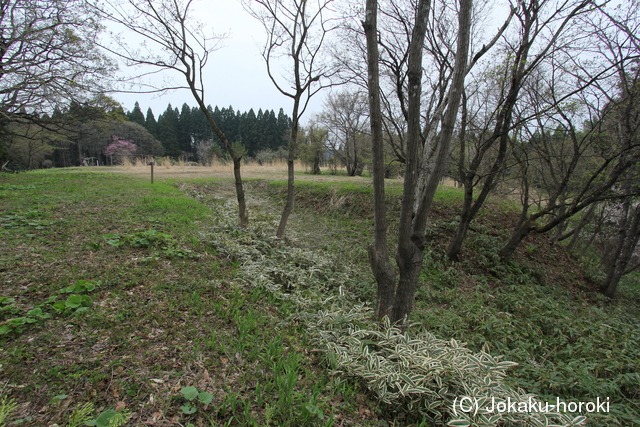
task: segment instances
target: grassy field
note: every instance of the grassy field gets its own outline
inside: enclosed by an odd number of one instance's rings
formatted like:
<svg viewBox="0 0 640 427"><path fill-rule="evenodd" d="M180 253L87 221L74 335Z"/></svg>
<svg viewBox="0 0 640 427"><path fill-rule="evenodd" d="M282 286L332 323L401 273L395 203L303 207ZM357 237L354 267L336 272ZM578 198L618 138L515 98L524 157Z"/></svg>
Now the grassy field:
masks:
<svg viewBox="0 0 640 427"><path fill-rule="evenodd" d="M130 425L176 426L191 423L195 425L377 425L376 405L351 384L338 384L317 361L302 326L289 319L290 307L237 278L238 262L220 255L199 236L216 222L211 209L168 182L149 183L141 178L76 169L0 176L0 231L4 249L0 254L0 342L0 395L18 405L8 418L10 425L73 425L87 403L93 404L89 419L114 410L128 415ZM194 386L203 396L190 401L180 392Z"/></svg>
<svg viewBox="0 0 640 427"><path fill-rule="evenodd" d="M118 416L135 426L268 425L426 425L408 412L382 405L355 378L347 381L332 373L292 302L263 287L253 285L242 259L232 255L223 239L243 241L243 232L223 224L221 207L234 196L228 171L176 166L156 169L156 184L149 184L148 167L88 168L0 175L0 339L0 424L12 401L15 406L6 419L7 425L43 425L76 426L93 419L97 425ZM628 277L614 303L601 298L581 265L537 236L526 241L513 264L501 265L494 254L508 231L512 214L508 203L496 201L486 209L471 233L462 262L453 266L444 260L443 249L455 223L460 194L456 188L442 187L428 232L431 242L414 313L415 330L428 330L445 339L455 338L519 363L507 381L548 399L587 400L610 397L612 412L589 417L593 426L639 424L640 286L637 277ZM298 202L286 245L268 244L259 257L276 259L285 247L322 253L340 262L329 267L332 275L346 274L348 290L363 301L373 301L375 287L367 266L366 250L372 226L371 189L368 178L299 174ZM246 173L251 221L272 224L284 195L283 170L255 170ZM391 227L399 209L400 181L389 181ZM282 284L294 281L292 277L276 277ZM322 280L334 280L323 272Z"/></svg>

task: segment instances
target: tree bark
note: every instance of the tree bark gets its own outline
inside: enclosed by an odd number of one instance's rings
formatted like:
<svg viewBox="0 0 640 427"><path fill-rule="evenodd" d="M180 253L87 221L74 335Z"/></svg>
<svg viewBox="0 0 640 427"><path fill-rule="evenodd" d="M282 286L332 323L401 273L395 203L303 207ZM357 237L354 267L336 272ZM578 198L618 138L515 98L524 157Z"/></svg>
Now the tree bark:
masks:
<svg viewBox="0 0 640 427"><path fill-rule="evenodd" d="M413 188L419 188L416 201L413 196L406 202L412 204L415 210L410 211L410 232L407 239L410 243L403 243L403 236L399 234L399 241L396 259L400 273L400 278L396 292L394 310L392 320L396 321L407 319L411 311L418 280L422 265L424 252L426 246L425 231L427 220L437 188L443 175L464 86L464 82L467 71L468 55L470 40L471 14L473 4L472 0L460 0L460 9L458 15L458 36L453 77L448 95L448 102L446 111L443 118L436 153L435 161L426 182L419 182ZM420 117L419 94L417 98L418 106L412 106L412 97L410 91L409 102L409 112ZM409 133L407 140L407 147L414 142L421 141L417 132L417 139L413 141ZM419 177L420 170L410 170L408 165L406 175L413 173ZM405 175L405 191L407 191L407 179Z"/></svg>
<svg viewBox="0 0 640 427"><path fill-rule="evenodd" d="M391 314L396 275L390 263L387 240L386 202L384 178L385 174L383 134L379 78L379 57L377 27L377 0L366 0L365 20L363 25L366 38L367 52L368 84L368 93L370 109L370 122L372 141L372 169L374 208L374 244L368 246L368 253L371 268L376 280L377 288L376 315L380 319Z"/></svg>
<svg viewBox="0 0 640 427"><path fill-rule="evenodd" d="M581 235L584 228L591 220L595 211L596 203L593 203L589 208L585 214L583 214L578 224L574 230L571 240L567 246L566 249L569 253L573 252Z"/></svg>
<svg viewBox="0 0 640 427"><path fill-rule="evenodd" d="M622 277L627 273L627 269L633 256L636 247L640 238L640 206L631 207L631 200L627 199L624 203L624 218L619 226L619 238L615 250L610 259L606 278L602 288L604 295L610 298L614 297L619 283Z"/></svg>
<svg viewBox="0 0 640 427"><path fill-rule="evenodd" d="M218 126L210 112L204 103L204 101L196 89L193 81L187 77L188 84L195 99L214 132L222 142L232 159L234 167L234 176L236 196L238 202L240 226L244 228L247 226L249 221L243 184L241 176L241 164L242 156L238 155L232 147L226 136Z"/></svg>
<svg viewBox="0 0 640 427"><path fill-rule="evenodd" d="M398 242L396 254L396 262L399 272L399 280L396 288L391 319L394 322L404 319L410 313L415 292L419 273L423 261L424 242L413 239L413 223L416 216L416 202L418 182L420 171L420 150L422 146L421 123L422 68L423 48L427 27L427 21L431 4L429 0L419 0L415 23L408 52L408 89L406 159L404 183L398 234Z"/></svg>
<svg viewBox="0 0 640 427"><path fill-rule="evenodd" d="M299 96L294 98L293 117L292 127L290 137L287 164L287 172L288 176L287 183L287 198L276 233L277 238L282 239L285 233L286 227L289 217L293 210L295 197L295 157L297 146L297 141L299 130L299 105L300 101Z"/></svg>
<svg viewBox="0 0 640 427"><path fill-rule="evenodd" d="M422 54L430 7L430 0L419 0L415 23L408 52L408 77L407 136L404 186L398 235L398 244L395 257L400 277L396 285L393 272L388 263L386 244L386 223L378 211L375 217L375 245L369 248L371 266L378 283L378 317L389 316L392 322L405 321L410 314L421 268L426 241L424 235L427 219L434 196L445 166L466 74L469 47L472 0L460 0L459 28L453 77L448 96L449 101L442 123L435 164L425 181L425 174L421 174L421 165L428 164L419 156L423 143L421 132L421 102ZM379 97L377 62L377 42L375 22L376 5L375 0L368 0L365 27L367 39L372 129L379 132L379 152L374 153L374 205L384 213L384 168L382 148L382 128L378 121L381 117L379 103L375 105L375 96Z"/></svg>

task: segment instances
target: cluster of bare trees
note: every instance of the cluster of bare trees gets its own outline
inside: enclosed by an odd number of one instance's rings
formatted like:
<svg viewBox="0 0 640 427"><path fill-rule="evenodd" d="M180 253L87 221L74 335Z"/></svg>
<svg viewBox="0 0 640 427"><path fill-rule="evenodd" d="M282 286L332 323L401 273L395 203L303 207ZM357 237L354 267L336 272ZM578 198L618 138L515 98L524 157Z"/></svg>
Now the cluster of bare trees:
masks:
<svg viewBox="0 0 640 427"><path fill-rule="evenodd" d="M458 227L446 251L452 262L464 255L464 242L474 220L491 194L507 190L517 193L521 202L520 216L499 254L506 263L524 238L531 233L548 233L553 243L569 239L569 249L602 240L602 230L617 230L605 260L607 268L606 293L612 297L621 275L634 267L639 234L638 179L640 106L638 78L640 53L638 4L634 2L614 6L595 0L511 0L508 8L466 0L366 0L365 9L331 0L246 0L244 8L264 26L266 40L262 52L268 74L276 88L291 101L292 120L288 154L288 195L276 235L282 238L294 204L294 160L298 154L300 123L311 98L329 86L347 85L328 96L324 110L303 133L308 140L325 147L345 164L349 175L360 175L367 166L373 175L375 208L374 242L369 249L371 267L378 284L377 314L397 321L409 317L426 246L425 230L436 189L443 175L452 175L465 189ZM5 23L0 34L0 124L26 115L35 102L53 102L60 97L75 97L97 86L96 79L110 70L110 64L95 46L129 65L141 66L143 76L166 70L183 79L176 87L189 90L233 161L240 222L243 227L249 222L241 173L241 157L206 108L203 73L223 38L194 17L193 0L122 0L107 2L60 0L46 3L7 0L0 2L0 19ZM402 165L404 185L396 248L388 244L384 178L392 161ZM96 40L101 21L119 27L120 37ZM42 69L59 70L48 81ZM614 212L609 222L602 220L605 211ZM131 44L128 33L145 42ZM315 153L309 156L316 167L320 159ZM34 30L20 32L23 23Z"/></svg>
<svg viewBox="0 0 640 427"><path fill-rule="evenodd" d="M1 0L0 8L0 166L5 167L8 162L10 149L22 151L29 165L40 158L42 153L50 151L56 137L47 126L47 120L42 120L44 112L51 115L55 108L72 102L83 103L105 90L105 77L113 72L113 64L96 47L95 40L101 29L100 21L94 12L87 8L83 0Z"/></svg>
<svg viewBox="0 0 640 427"><path fill-rule="evenodd" d="M454 6L429 0L408 3L367 1L364 26L368 72L376 215L375 241L369 250L372 269L378 283L378 314L399 321L409 316L426 245L424 229L437 183L452 161L452 173L464 188L464 199L458 228L446 252L451 260L459 259L469 227L489 196L501 187L518 190L522 204L520 217L498 255L506 263L527 234L553 232L555 242L575 232L570 220L595 204L622 199L618 223L620 235L613 255L605 259L609 275L605 284L606 294L612 296L620 276L634 264L630 260L638 239L636 202L639 192L637 170L640 153L636 97L639 53L636 35L638 22L636 4L610 11L605 4L589 0L559 2L531 0L512 2L510 15L482 40L468 34L482 34L480 6L461 0ZM384 205L383 158L385 137L405 166L404 188L394 267L390 261Z"/></svg>

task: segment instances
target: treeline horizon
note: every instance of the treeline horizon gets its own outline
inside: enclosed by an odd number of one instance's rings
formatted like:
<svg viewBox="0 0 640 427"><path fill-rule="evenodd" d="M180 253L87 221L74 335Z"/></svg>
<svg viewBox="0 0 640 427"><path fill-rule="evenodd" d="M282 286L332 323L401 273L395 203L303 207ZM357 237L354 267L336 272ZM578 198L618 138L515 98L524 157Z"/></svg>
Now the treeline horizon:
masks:
<svg viewBox="0 0 640 427"><path fill-rule="evenodd" d="M199 107L191 107L185 101L180 110L169 103L164 111L156 117L151 107L147 108L145 115L142 111L139 102L135 102L133 109L125 113L127 120L142 126L161 143L165 150L164 155L171 157L186 157L193 161L199 161L197 145L201 144L223 148L222 143L212 130L204 114ZM257 114L253 108L243 112L236 110L232 106L220 108L209 105L207 108L222 131L232 143L241 145L246 151L246 156L253 157L261 150L277 150L288 145L287 134L291 126L291 119L281 107L277 115L274 110L266 110L258 109Z"/></svg>
<svg viewBox="0 0 640 427"><path fill-rule="evenodd" d="M0 146L0 158L3 170L12 171L54 167L65 167L85 165L107 165L122 161L121 156L109 156L105 151L115 140L135 143L134 156L166 156L191 162L207 163L214 156L225 157L226 152L221 142L213 132L203 112L198 108L184 103L180 110L169 103L164 111L156 117L150 106L144 116L138 102L131 111L126 111L122 104L104 94L82 103L71 102L65 107L56 107L51 114L43 113L36 116L30 121L16 121L4 126ZM207 106L215 121L234 145L241 146L245 156L255 157L258 152L281 151L288 145L287 135L292 121L281 108L277 114L272 110L259 109L257 115L254 109L244 112L235 109L231 106L225 108Z"/></svg>

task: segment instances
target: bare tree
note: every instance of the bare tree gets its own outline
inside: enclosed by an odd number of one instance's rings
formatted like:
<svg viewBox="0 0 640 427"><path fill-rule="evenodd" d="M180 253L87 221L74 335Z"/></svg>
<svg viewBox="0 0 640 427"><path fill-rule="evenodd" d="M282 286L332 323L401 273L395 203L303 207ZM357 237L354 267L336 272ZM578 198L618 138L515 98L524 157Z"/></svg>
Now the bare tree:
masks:
<svg viewBox="0 0 640 427"><path fill-rule="evenodd" d="M523 126L525 140L518 143L525 146L521 156L528 162L529 176L523 180L523 210L509 240L500 251L502 260L508 260L522 239L531 232L543 233L556 229L562 231L567 219L596 202L604 200L630 197L637 194L638 187L629 183L637 182L638 174L636 165L640 158L640 144L637 139L640 128L640 107L637 90L639 73L637 63L640 58L640 51L636 36L639 24L637 8L624 9L633 13L621 19L613 19L601 7L597 13L582 16L584 27L591 36L588 40L589 62L564 54L552 62L543 79L539 78L531 85L533 90L526 90L526 98L539 112L534 121ZM563 91L569 91L570 97L563 96ZM562 233L557 233L556 240L562 239ZM529 210L533 204L536 210Z"/></svg>
<svg viewBox="0 0 640 427"><path fill-rule="evenodd" d="M224 37L207 30L204 25L194 18L191 8L193 0L125 0L118 2L111 2L100 7L94 6L106 18L146 41L135 48L118 38L113 45L103 47L123 60L129 65L133 65L151 67L151 72L166 71L174 72L184 78L185 84L169 88L150 89L157 91L171 89L186 89L190 91L214 132L222 142L233 161L236 195L239 208L240 225L244 227L249 223L241 172L242 155L236 151L215 121L205 102L205 94L203 76L211 54L219 48Z"/></svg>
<svg viewBox="0 0 640 427"><path fill-rule="evenodd" d="M519 244L529 233L546 233L560 226L569 218L596 202L628 196L631 191L620 191L615 188L638 178L635 174L632 178L629 173L633 165L640 160L640 146L631 139L612 141L605 145L603 141L612 134L603 127L605 123L591 123L587 129L578 129L573 122L581 120L575 116L571 117L568 112L558 109L557 113L558 117L550 117L547 124L538 117L535 134L530 130L525 140L516 142L519 146L515 151L520 165L525 165L526 170L520 177L522 188L521 193L522 211L508 241L498 253L503 261L508 261Z"/></svg>
<svg viewBox="0 0 640 427"><path fill-rule="evenodd" d="M0 5L0 133L6 131L8 124L17 120L24 124L26 120L43 125L38 119L44 113L51 114L56 107L66 106L72 101L80 103L105 90L105 83L115 67L96 49L95 40L102 30L95 13L84 6L84 0L1 0ZM4 144L0 141L0 163Z"/></svg>
<svg viewBox="0 0 640 427"><path fill-rule="evenodd" d="M396 255L399 276L396 284L396 275L388 260L386 233L386 221L384 217L384 183L381 117L380 92L378 65L377 0L368 0L364 28L367 39L370 108L373 143L373 157L375 222L374 245L369 247L369 256L372 269L378 283L377 312L378 317L388 316L393 321L405 320L411 311L426 244L424 235L427 219L435 191L443 171L456 118L468 65L469 55L472 0L461 0L458 5L457 45L455 49L454 63L446 106L441 108L442 114L436 117L440 127L434 160L429 171L425 170L429 149L422 132L422 118L421 114L423 63L423 48L428 28L428 19L432 6L430 0L419 0L412 28L407 53L406 117L407 121L405 176ZM427 132L428 136L435 137L436 132Z"/></svg>
<svg viewBox="0 0 640 427"><path fill-rule="evenodd" d="M318 118L319 123L327 129L329 133L327 148L345 164L348 176L361 175L365 165L365 154L369 139L362 136L368 132L367 126L368 112L367 104L361 92L353 92L343 91L338 93L329 95L325 101L323 111Z"/></svg>
<svg viewBox="0 0 640 427"><path fill-rule="evenodd" d="M461 149L459 163L459 178L465 189L464 201L458 229L447 250L448 257L453 260L457 259L470 224L497 183L508 156L510 133L514 125L513 115L523 86L539 66L566 41L562 39L572 21L593 6L593 0L566 1L559 4L536 0L517 1L513 9L517 24L517 40L505 42L505 62L501 66L502 82L497 104L491 118L493 129L476 144L470 159L466 163L464 158L467 154L466 146ZM474 194L475 189L481 185L479 194ZM488 162L489 168L484 167Z"/></svg>
<svg viewBox="0 0 640 427"><path fill-rule="evenodd" d="M309 167L311 174L317 175L321 174L320 166L324 159L325 148L328 131L320 127L314 122L310 122L308 125L300 129L299 137L300 149L300 154L299 158Z"/></svg>
<svg viewBox="0 0 640 427"><path fill-rule="evenodd" d="M331 84L331 78L335 73L334 68L323 59L323 49L329 34L335 27L334 20L329 16L331 12L329 8L331 0L256 0L244 3L245 9L264 25L268 37L262 53L269 76L276 88L285 96L293 100L292 115L292 124L289 137L287 198L276 234L278 238L283 238L287 222L294 206L295 179L294 168L300 120L307 108L310 99L325 87ZM279 65L282 58L286 59L287 77L278 76Z"/></svg>

